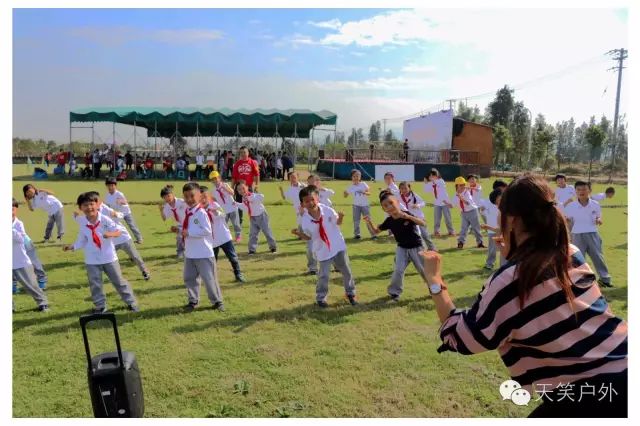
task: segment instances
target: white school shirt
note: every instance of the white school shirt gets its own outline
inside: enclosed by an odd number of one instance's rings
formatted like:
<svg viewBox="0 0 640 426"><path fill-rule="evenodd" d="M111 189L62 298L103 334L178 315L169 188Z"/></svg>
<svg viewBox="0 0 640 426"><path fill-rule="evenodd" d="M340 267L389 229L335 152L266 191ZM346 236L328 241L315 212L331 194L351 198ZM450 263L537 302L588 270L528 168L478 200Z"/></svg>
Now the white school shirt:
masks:
<svg viewBox="0 0 640 426"><path fill-rule="evenodd" d="M114 210L123 214L123 215L127 215L131 214L131 210L123 193L117 190L111 195L108 191L104 199L104 203ZM122 200L126 203L123 205L119 204L117 200Z"/></svg>
<svg viewBox="0 0 640 426"><path fill-rule="evenodd" d="M202 166L204 163L205 157L202 155L197 155L196 158L196 165L198 165Z"/></svg>
<svg viewBox="0 0 640 426"><path fill-rule="evenodd" d="M485 207L483 213L485 216L487 225L488 225L494 228L499 228L498 220L499 208L488 199L481 199L479 206ZM488 234L495 234L496 232L492 230L488 230Z"/></svg>
<svg viewBox="0 0 640 426"><path fill-rule="evenodd" d="M350 185L346 190L348 193L353 195L353 206L369 206L369 201L368 196L364 194L369 188L367 184L363 182L358 183Z"/></svg>
<svg viewBox="0 0 640 426"><path fill-rule="evenodd" d="M424 192L434 194L434 206L445 206L445 201L449 202L449 197L446 189L446 185L443 179L439 178L434 182L429 182L424 184ZM435 196L437 190L437 197Z"/></svg>
<svg viewBox="0 0 640 426"><path fill-rule="evenodd" d="M400 191L397 185L393 182L390 184L389 184L387 188L394 196L399 197L400 193Z"/></svg>
<svg viewBox="0 0 640 426"><path fill-rule="evenodd" d="M247 200L251 210L251 216L253 217L258 216L265 212L266 210L262 202L264 198L264 194L254 193L249 193L249 195L245 196L242 203L238 203L238 207L244 211L248 213L249 212L249 208L244 201Z"/></svg>
<svg viewBox="0 0 640 426"><path fill-rule="evenodd" d="M113 239L114 246L128 242L132 239L125 226L123 226L119 221L124 216L120 213L116 212L117 217L115 218L110 215L114 211L103 203L102 202L100 209L100 214L104 215L108 217L116 223L117 229L121 231L121 235ZM75 216L75 220L79 225L81 227L85 227L89 223L85 215L80 214Z"/></svg>
<svg viewBox="0 0 640 426"><path fill-rule="evenodd" d="M288 189L284 193L285 198L292 202L293 206L297 215L301 204L299 197L300 191L306 186L299 182L297 186L290 185Z"/></svg>
<svg viewBox="0 0 640 426"><path fill-rule="evenodd" d="M472 197L476 205L479 206L482 199L482 186L477 184L476 186L472 188L470 186L469 190Z"/></svg>
<svg viewBox="0 0 640 426"><path fill-rule="evenodd" d="M320 188L319 191L319 202L323 204L330 207L332 206L332 202L329 198L334 195L336 191L326 188Z"/></svg>
<svg viewBox="0 0 640 426"><path fill-rule="evenodd" d="M577 200L570 203L565 208L564 213L567 218L572 220L573 224L571 232L576 234L585 233L598 232L597 228L596 219L601 217L601 208L598 202L590 199L585 207Z"/></svg>
<svg viewBox="0 0 640 426"><path fill-rule="evenodd" d="M56 214L63 206L61 202L55 197L44 192L39 191L32 200L32 206L34 209L39 208L45 211L50 216Z"/></svg>
<svg viewBox="0 0 640 426"><path fill-rule="evenodd" d="M173 213L173 209L175 208L178 218L176 222L180 227L184 221L185 213L187 208L187 204L185 203L183 199L175 197L175 207L172 208L169 204L165 202L163 206L163 210L162 212L165 218L169 219L173 219L175 222L175 218Z"/></svg>
<svg viewBox="0 0 640 426"><path fill-rule="evenodd" d="M565 209L564 204L566 201L573 197L575 198L576 196L575 188L571 185L567 185L563 188L557 187L555 190L555 196L557 203L558 208L562 211Z"/></svg>
<svg viewBox="0 0 640 426"><path fill-rule="evenodd" d="M301 222L302 231L312 239L312 249L318 261L322 261L327 260L335 256L338 252L346 250L346 246L344 238L337 223L338 215L335 210L328 206L320 204L319 205L323 222L323 226L330 242L330 248L320 237L319 224L313 223L313 217L307 212L304 213Z"/></svg>
<svg viewBox="0 0 640 426"><path fill-rule="evenodd" d="M461 211L468 212L478 208L471 196L469 191L466 189L461 193L456 192L455 197L457 200L456 207L460 207L460 200L464 201L463 202L463 207ZM464 203L465 200L468 203Z"/></svg>
<svg viewBox="0 0 640 426"><path fill-rule="evenodd" d="M85 264L92 265L101 265L111 263L118 260L115 248L115 238L103 238L103 232L113 232L119 229L117 224L107 216L100 213L98 215L99 226L95 231L99 236L101 243L100 248L93 242L91 230L86 226L88 223L85 216L85 223L79 227L79 233L77 238L73 245L73 251L77 250L84 249L84 254Z"/></svg>
<svg viewBox="0 0 640 426"><path fill-rule="evenodd" d="M210 213L212 221L213 243L213 248L218 247L232 240L232 236L230 231L226 224L226 219L224 211L220 205L214 201L214 202L209 203L207 210Z"/></svg>
<svg viewBox="0 0 640 426"><path fill-rule="evenodd" d="M400 202L400 206L403 210L407 210L414 216L424 219L424 214L422 210L426 204L422 198L418 195L413 192L411 192L406 195L406 204L402 195L399 195L398 198ZM416 207L413 207L415 203Z"/></svg>
<svg viewBox="0 0 640 426"><path fill-rule="evenodd" d="M213 245L212 226L206 211L198 205L186 209L185 215L190 212L194 213L189 218L188 226L187 230L188 234L185 240L185 257L195 259L210 258L214 256L213 249Z"/></svg>
<svg viewBox="0 0 640 426"><path fill-rule="evenodd" d="M15 218L12 224L12 270L28 267L26 266L32 265L32 263L26 252L25 243L26 232L25 232L23 223L19 219Z"/></svg>
<svg viewBox="0 0 640 426"><path fill-rule="evenodd" d="M606 193L602 192L604 193L600 193L592 195L590 198L594 200L599 202L605 199L606 197Z"/></svg>
<svg viewBox="0 0 640 426"><path fill-rule="evenodd" d="M237 205L234 199L234 195L229 193L223 189L223 186L226 187L228 186L222 182L219 186L214 186L210 191L211 195L215 202L221 206L226 214L231 213L237 210ZM224 202L223 198L224 196Z"/></svg>

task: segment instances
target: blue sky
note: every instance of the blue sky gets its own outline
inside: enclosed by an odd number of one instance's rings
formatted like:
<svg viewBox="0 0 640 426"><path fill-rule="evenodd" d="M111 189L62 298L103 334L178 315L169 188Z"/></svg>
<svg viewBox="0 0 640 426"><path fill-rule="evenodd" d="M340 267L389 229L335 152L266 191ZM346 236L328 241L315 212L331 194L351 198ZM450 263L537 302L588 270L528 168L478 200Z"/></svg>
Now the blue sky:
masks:
<svg viewBox="0 0 640 426"><path fill-rule="evenodd" d="M367 127L376 119L399 117L432 107L439 109L446 98L462 98L494 90L505 84L517 85L563 69L559 76L532 83L515 93L535 114L544 113L552 122L573 116L582 121L591 115L612 114L616 76L605 70L613 64L603 53L610 49L627 46L627 12L612 10L486 10L278 9L206 10L146 9L15 9L13 17L13 82L14 136L68 140L68 110L88 106L185 106L328 109L338 113L338 128ZM468 100L484 109L491 96ZM389 121L389 127L400 131L402 120Z"/></svg>

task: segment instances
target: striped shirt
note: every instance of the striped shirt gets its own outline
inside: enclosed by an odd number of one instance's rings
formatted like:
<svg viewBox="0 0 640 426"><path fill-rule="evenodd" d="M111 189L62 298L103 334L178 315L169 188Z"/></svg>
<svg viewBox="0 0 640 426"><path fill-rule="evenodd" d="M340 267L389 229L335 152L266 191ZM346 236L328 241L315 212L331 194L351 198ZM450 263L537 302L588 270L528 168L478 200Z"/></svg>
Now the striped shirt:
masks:
<svg viewBox="0 0 640 426"><path fill-rule="evenodd" d="M464 354L470 354L497 349L512 378L530 392L543 386L548 389L605 373L617 373L627 370L627 322L613 315L595 280L595 276L579 250L571 244L570 249L572 264L569 271L574 297L573 306L568 302L564 291L555 277L548 279L533 287L521 309L517 291L516 263L508 262L489 278L472 307L467 310L454 310L439 330L443 343L438 352L449 350Z"/></svg>

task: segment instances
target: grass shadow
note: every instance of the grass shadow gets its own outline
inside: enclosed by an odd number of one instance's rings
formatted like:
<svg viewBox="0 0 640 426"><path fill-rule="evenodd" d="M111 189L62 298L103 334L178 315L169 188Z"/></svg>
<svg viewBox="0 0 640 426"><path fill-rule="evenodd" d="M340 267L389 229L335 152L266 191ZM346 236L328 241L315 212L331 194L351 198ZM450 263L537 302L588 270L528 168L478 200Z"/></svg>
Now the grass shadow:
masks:
<svg viewBox="0 0 640 426"><path fill-rule="evenodd" d="M350 316L369 311L378 311L405 307L425 301L429 297L423 297L392 302L388 297L383 297L352 307L346 302L323 309L318 307L314 304L298 306L293 308L275 310L262 312L250 315L228 317L219 319L203 324L193 324L174 328L173 331L177 333L185 333L202 331L217 327L235 327L234 333L238 333L259 322L268 321L284 322L313 320L329 324L341 324Z"/></svg>

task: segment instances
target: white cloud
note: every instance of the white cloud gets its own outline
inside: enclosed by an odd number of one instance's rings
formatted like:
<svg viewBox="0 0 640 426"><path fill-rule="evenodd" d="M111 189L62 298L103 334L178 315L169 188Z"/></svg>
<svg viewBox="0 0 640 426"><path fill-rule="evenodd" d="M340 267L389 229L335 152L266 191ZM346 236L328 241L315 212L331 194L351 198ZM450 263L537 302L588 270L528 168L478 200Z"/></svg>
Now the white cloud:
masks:
<svg viewBox="0 0 640 426"><path fill-rule="evenodd" d="M444 81L435 79L415 78L409 78L405 76L386 78L385 77L363 80L319 80L313 81L313 85L323 90L332 91L369 91L382 90L386 91L409 90L420 90L437 88L445 85Z"/></svg>
<svg viewBox="0 0 640 426"><path fill-rule="evenodd" d="M317 22L309 21L307 23L312 26L314 26L320 28L337 29L341 27L341 21L338 19L332 19L328 21Z"/></svg>
<svg viewBox="0 0 640 426"><path fill-rule="evenodd" d="M425 65L409 64L411 65L404 66L402 69L403 72L412 73L416 73L425 74L432 73L436 71L436 67L433 65Z"/></svg>
<svg viewBox="0 0 640 426"><path fill-rule="evenodd" d="M217 40L223 38L223 34L220 30L210 29L187 28L183 29L170 30L166 29L149 31L136 28L122 26L116 27L108 27L86 26L71 29L69 32L72 36L84 38L103 45L112 46L116 46L133 41L148 40L170 44L177 44L203 42Z"/></svg>

